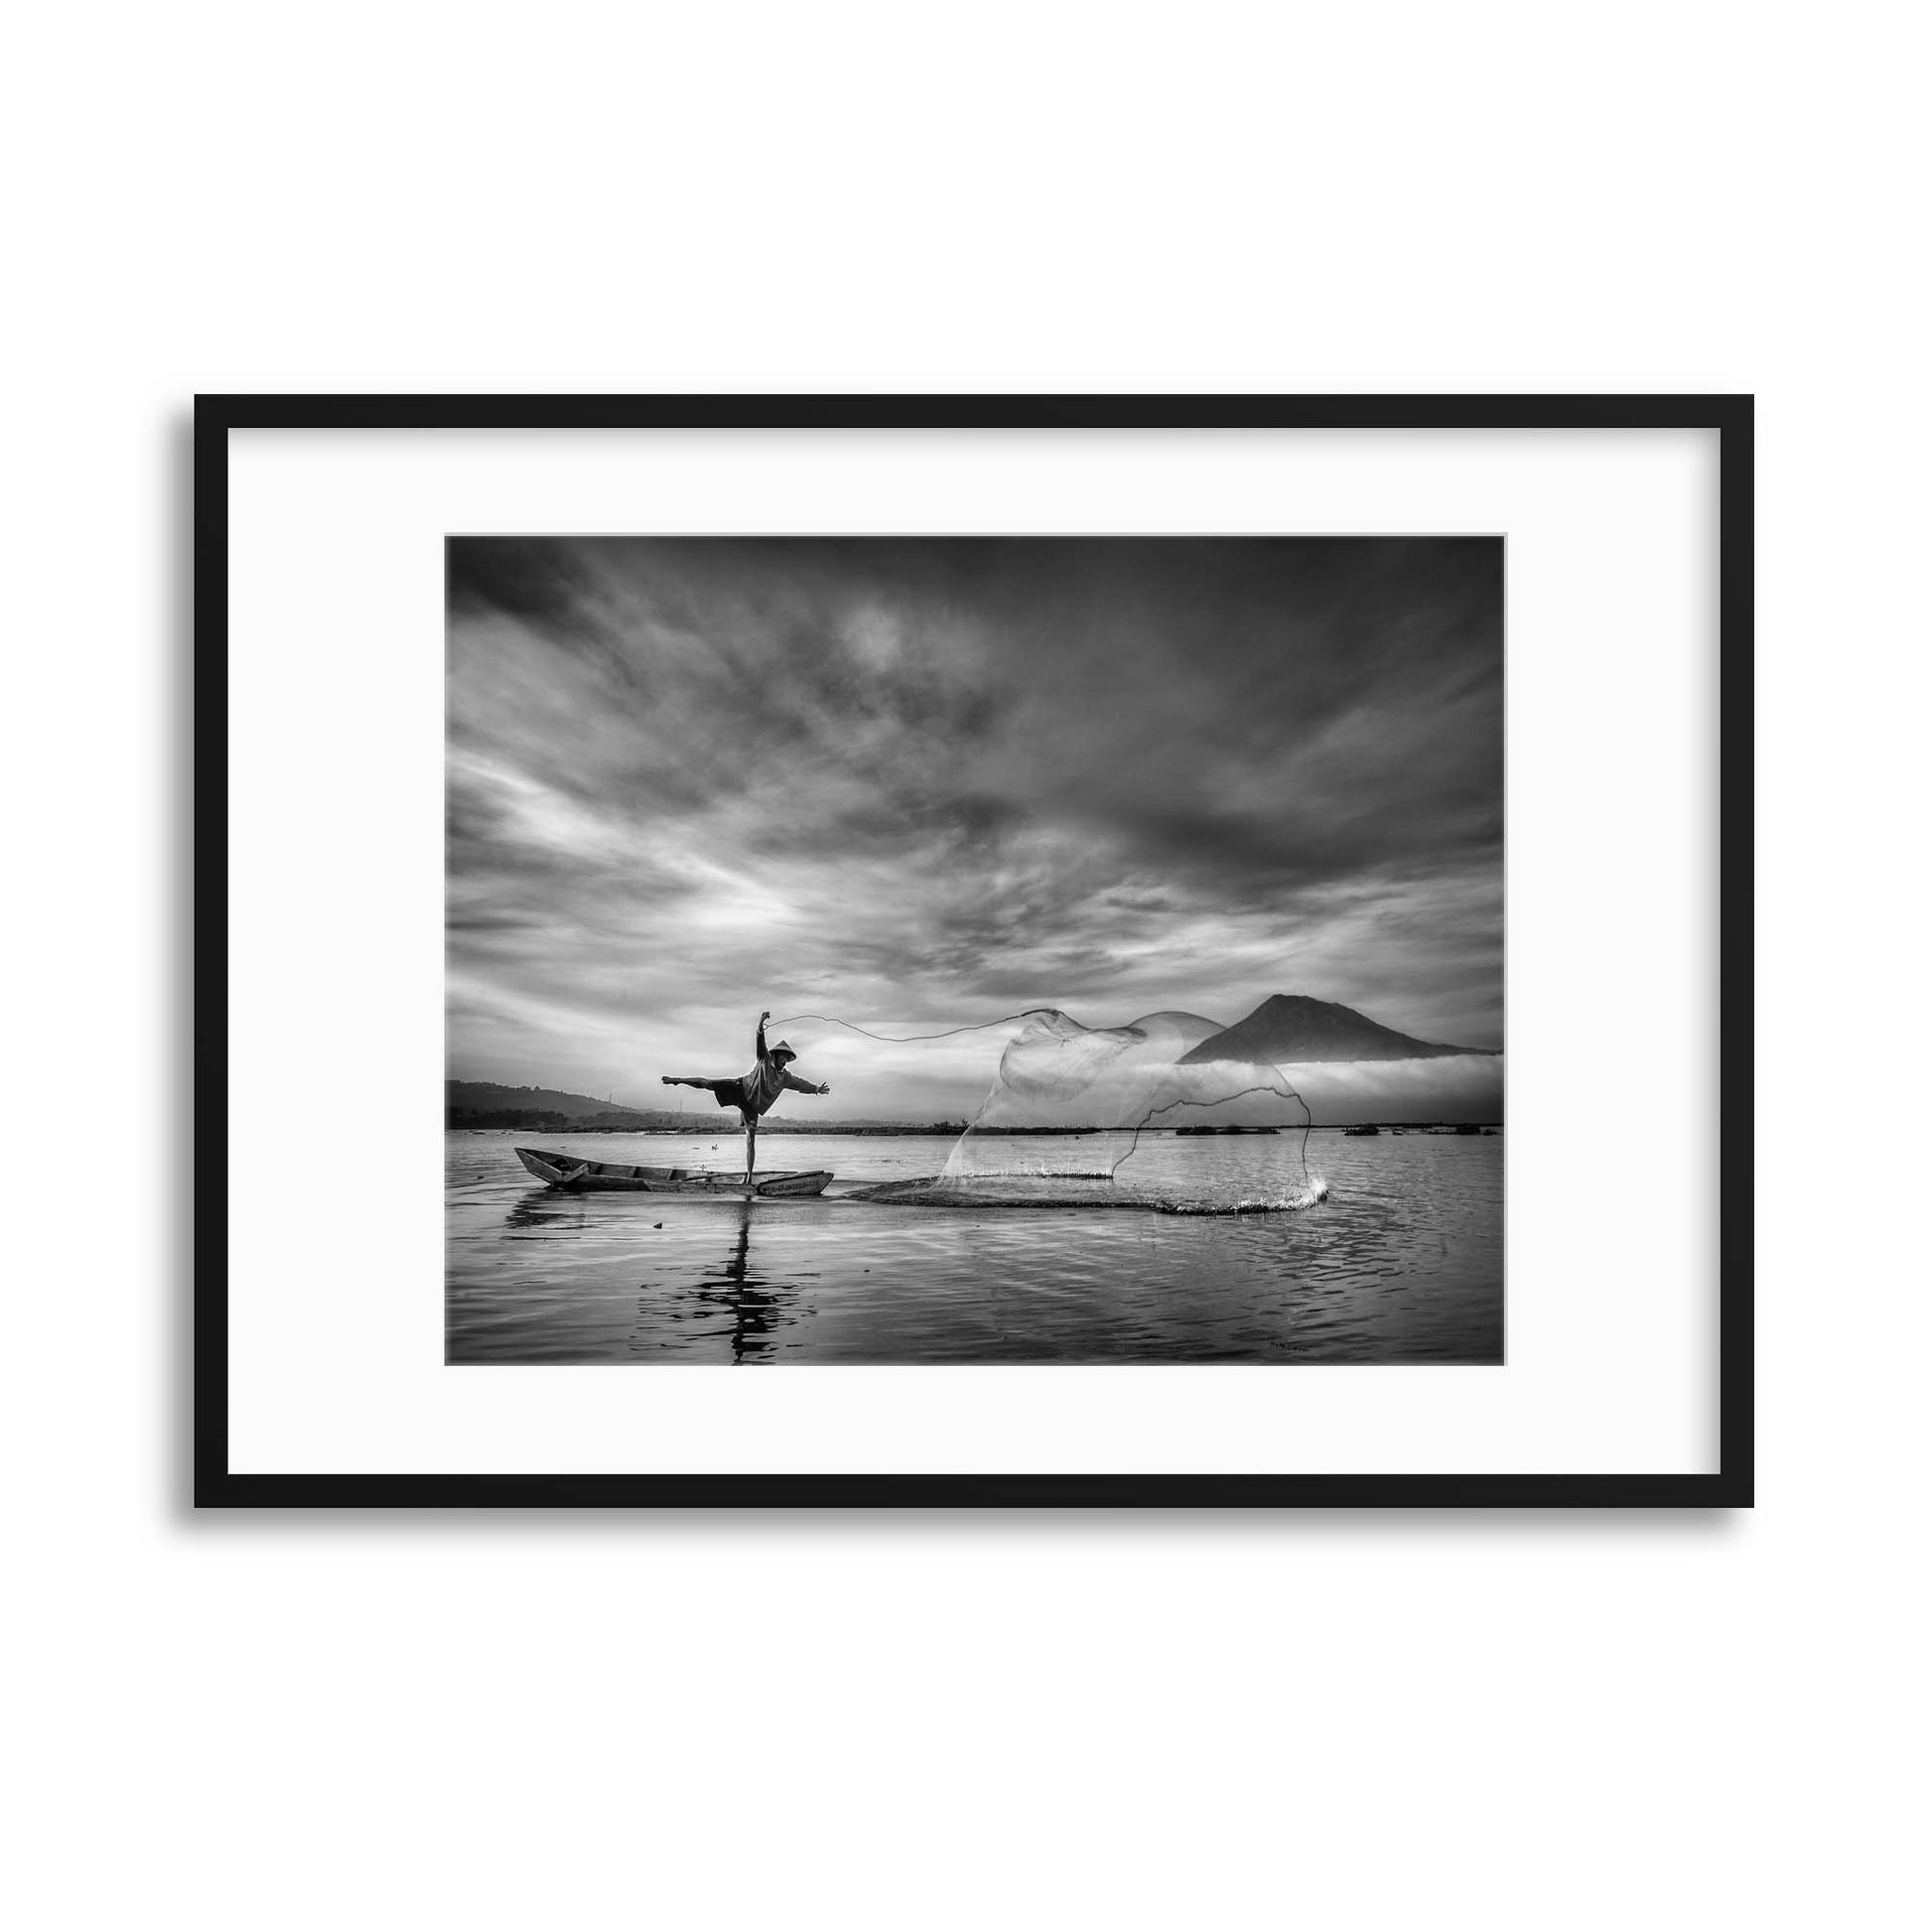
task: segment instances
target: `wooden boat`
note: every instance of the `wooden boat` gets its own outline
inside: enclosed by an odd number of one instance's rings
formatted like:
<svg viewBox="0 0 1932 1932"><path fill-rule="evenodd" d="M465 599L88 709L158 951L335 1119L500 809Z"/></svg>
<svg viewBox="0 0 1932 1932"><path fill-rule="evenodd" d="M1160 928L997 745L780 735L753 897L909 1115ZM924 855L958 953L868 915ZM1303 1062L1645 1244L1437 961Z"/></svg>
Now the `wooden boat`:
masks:
<svg viewBox="0 0 1932 1932"><path fill-rule="evenodd" d="M590 1160L567 1153L519 1147L514 1150L524 1169L553 1187L573 1191L646 1191L693 1195L725 1195L735 1197L801 1197L819 1195L833 1176L830 1171L757 1173L749 1183L743 1175L683 1168L638 1166Z"/></svg>

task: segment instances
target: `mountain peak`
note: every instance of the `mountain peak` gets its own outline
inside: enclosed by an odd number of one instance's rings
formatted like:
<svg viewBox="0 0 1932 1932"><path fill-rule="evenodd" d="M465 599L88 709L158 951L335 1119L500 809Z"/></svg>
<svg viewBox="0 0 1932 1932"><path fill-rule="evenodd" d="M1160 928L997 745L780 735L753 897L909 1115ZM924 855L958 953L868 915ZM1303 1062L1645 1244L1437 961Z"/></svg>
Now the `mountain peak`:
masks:
<svg viewBox="0 0 1932 1932"><path fill-rule="evenodd" d="M1233 1060L1275 1064L1317 1061L1382 1060L1441 1057L1488 1051L1421 1040L1376 1023L1349 1007L1305 995L1279 993L1269 997L1245 1019L1207 1038L1181 1056L1180 1063Z"/></svg>

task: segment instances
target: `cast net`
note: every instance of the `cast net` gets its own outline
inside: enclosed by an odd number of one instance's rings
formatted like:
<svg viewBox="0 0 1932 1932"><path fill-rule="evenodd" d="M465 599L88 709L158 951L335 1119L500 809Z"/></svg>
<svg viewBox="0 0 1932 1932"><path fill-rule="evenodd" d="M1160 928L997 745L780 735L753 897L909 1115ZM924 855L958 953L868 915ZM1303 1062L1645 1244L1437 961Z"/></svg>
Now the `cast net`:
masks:
<svg viewBox="0 0 1932 1932"><path fill-rule="evenodd" d="M801 1015L780 1023L821 1078L844 1079L839 1091L861 1098L888 1088L979 1097L955 1119L930 1123L953 1138L942 1171L869 1189L872 1198L963 1205L1121 1205L1183 1213L1250 1212L1304 1208L1326 1196L1326 1182L1308 1166L1311 1108L1278 1067L1253 1061L1188 1058L1220 1030L1210 1022L1185 1013L1159 1012L1124 1026L1089 1028L1059 1009L1041 1008L989 1023L926 1035L886 1035L831 1017Z"/></svg>

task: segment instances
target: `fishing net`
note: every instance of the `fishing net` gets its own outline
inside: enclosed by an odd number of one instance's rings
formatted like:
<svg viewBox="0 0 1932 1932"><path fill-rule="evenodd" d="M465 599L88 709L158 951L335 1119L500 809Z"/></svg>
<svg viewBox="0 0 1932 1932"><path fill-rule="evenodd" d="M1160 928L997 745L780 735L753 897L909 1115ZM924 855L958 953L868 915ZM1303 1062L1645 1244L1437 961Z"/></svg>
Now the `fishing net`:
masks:
<svg viewBox="0 0 1932 1932"><path fill-rule="evenodd" d="M1249 1061L1179 1061L1220 1029L1197 1016L1164 1011L1120 1027L1088 1028L1058 1009L1036 1009L996 1022L927 1035L887 1036L823 1016L796 1016L782 1024L794 1035L820 1025L857 1038L835 1050L825 1037L807 1052L814 1065L843 1061L841 1093L864 1093L868 1082L924 1078L930 1091L960 1093L970 1079L982 1089L967 1118L944 1126L958 1131L942 1173L873 1190L874 1197L978 1204L1120 1204L1194 1213L1305 1207L1325 1196L1326 1184L1307 1164L1311 1110L1278 1067ZM1208 1144L1177 1148L1191 1137Z"/></svg>

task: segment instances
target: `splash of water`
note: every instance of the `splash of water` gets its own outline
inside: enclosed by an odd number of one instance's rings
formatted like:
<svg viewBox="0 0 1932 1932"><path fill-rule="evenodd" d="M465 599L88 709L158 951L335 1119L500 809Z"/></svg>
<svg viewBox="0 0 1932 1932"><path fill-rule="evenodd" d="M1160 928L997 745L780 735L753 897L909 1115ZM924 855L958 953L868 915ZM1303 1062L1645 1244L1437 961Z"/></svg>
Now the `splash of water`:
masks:
<svg viewBox="0 0 1932 1932"><path fill-rule="evenodd" d="M993 1021L911 1035L883 1035L833 1016L795 1015L784 1026L816 1020L896 1048L1017 1026L1004 1047L989 1089L952 1147L943 1173L924 1185L949 1189L957 1198L980 1197L991 1182L1117 1181L1148 1133L1183 1126L1207 1132L1243 1124L1241 1102L1273 1101L1266 1125L1279 1131L1285 1108L1299 1115L1285 1124L1301 1129L1279 1189L1233 1208L1216 1201L1126 1200L1177 1213L1292 1210L1325 1198L1327 1182L1308 1170L1307 1149L1313 1116L1304 1097L1276 1067L1249 1061L1179 1062L1220 1029L1195 1015L1160 1012L1122 1027L1088 1028L1058 1008L1036 1007ZM1077 1137L1082 1143L1072 1161L1057 1160L1015 1145L1014 1136Z"/></svg>

